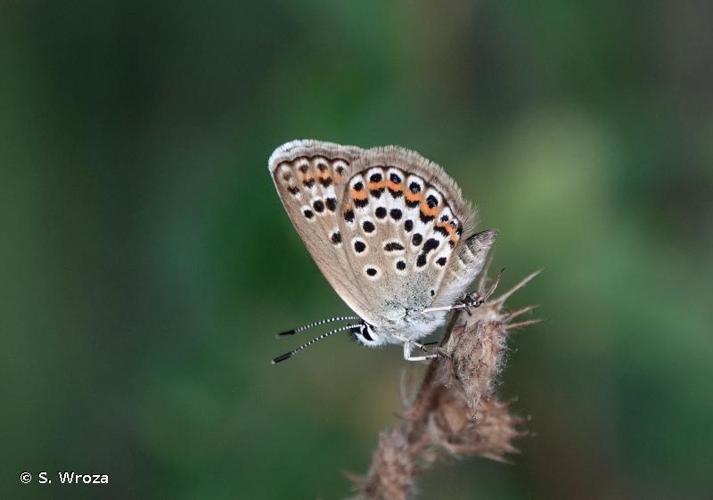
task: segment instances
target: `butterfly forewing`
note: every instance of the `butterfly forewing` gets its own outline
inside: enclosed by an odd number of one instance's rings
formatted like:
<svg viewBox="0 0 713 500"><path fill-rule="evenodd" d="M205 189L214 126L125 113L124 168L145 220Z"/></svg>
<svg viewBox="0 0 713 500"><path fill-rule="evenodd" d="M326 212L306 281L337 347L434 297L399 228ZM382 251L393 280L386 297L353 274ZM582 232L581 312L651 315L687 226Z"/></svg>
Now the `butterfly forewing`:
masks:
<svg viewBox="0 0 713 500"><path fill-rule="evenodd" d="M316 141L304 140L286 143L275 150L269 161L269 169L281 200L295 228L321 271L346 304L361 316L365 313L367 306L364 291L354 288L349 261L339 223L341 216L339 211L345 186L352 173L352 163L364 152L360 148Z"/></svg>

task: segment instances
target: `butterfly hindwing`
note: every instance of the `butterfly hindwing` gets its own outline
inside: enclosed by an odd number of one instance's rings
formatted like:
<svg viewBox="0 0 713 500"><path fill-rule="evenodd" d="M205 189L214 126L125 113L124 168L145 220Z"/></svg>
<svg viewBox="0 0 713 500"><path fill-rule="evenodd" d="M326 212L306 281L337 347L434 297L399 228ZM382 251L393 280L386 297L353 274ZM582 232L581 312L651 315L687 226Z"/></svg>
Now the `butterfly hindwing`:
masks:
<svg viewBox="0 0 713 500"><path fill-rule="evenodd" d="M431 305L441 290L441 285L465 231L470 231L475 217L474 211L463 199L459 189L441 168L414 152L396 147L368 149L352 165L352 175L344 187L342 199L340 229L344 239L356 287L366 291L367 311L363 317L373 325L397 324L410 311L418 311Z"/></svg>

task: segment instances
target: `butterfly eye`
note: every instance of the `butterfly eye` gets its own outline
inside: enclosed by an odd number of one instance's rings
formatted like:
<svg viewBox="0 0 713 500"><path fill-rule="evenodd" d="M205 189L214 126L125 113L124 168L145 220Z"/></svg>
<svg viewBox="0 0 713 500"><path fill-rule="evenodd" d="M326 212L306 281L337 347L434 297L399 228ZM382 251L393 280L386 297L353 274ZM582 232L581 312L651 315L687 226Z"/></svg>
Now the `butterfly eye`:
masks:
<svg viewBox="0 0 713 500"><path fill-rule="evenodd" d="M362 325L360 333L367 341L372 342L374 341L373 337L370 334L368 325L364 324L365 325Z"/></svg>
<svg viewBox="0 0 713 500"><path fill-rule="evenodd" d="M371 326L365 323L361 323L363 324L356 325L349 330L352 335L352 337L360 343L367 346L373 346L379 344L379 338Z"/></svg>

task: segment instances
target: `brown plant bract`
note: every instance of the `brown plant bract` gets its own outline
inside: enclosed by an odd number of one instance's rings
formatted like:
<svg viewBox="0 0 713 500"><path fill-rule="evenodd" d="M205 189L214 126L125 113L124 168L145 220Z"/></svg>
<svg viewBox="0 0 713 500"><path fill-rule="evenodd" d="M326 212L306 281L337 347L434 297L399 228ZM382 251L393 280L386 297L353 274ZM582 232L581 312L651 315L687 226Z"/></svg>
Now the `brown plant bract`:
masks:
<svg viewBox="0 0 713 500"><path fill-rule="evenodd" d="M414 495L416 476L438 461L452 457L480 456L504 462L506 454L517 453L513 440L526 434L522 426L525 419L509 414L509 403L499 401L495 395L495 386L502 367L508 334L512 330L538 322L534 320L513 322L514 319L534 308L528 307L509 313L504 307L505 301L537 275L539 271L528 276L510 290L496 299L489 300L499 281L499 276L486 290L484 278L475 296L484 301L480 306L455 312L448 325L439 349L441 355L430 363L418 390L411 402L404 402L405 411L400 426L382 431L366 477L349 476L358 492L356 498L394 500L408 499Z"/></svg>

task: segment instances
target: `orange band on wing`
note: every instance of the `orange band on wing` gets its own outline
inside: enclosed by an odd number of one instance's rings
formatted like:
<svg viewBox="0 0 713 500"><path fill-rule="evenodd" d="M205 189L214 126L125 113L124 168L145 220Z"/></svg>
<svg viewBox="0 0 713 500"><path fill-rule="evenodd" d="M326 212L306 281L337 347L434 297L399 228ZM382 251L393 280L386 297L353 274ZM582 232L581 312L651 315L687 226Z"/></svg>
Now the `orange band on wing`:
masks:
<svg viewBox="0 0 713 500"><path fill-rule="evenodd" d="M422 201L420 205L420 212L426 216L431 217L435 217L440 213L441 209L440 207L436 206L432 208L430 207L426 201Z"/></svg>
<svg viewBox="0 0 713 500"><path fill-rule="evenodd" d="M351 191L351 196L353 200L360 200L358 201L364 200L368 198L368 192L364 189L358 191L353 189Z"/></svg>
<svg viewBox="0 0 713 500"><path fill-rule="evenodd" d="M367 186L369 190L378 190L382 189L387 186L386 185L386 180L381 180L383 181L375 182L369 182Z"/></svg>
<svg viewBox="0 0 713 500"><path fill-rule="evenodd" d="M449 237L449 241L454 245L457 243L460 237L456 228L451 223L443 222L439 222L436 224L436 228L445 231Z"/></svg>
<svg viewBox="0 0 713 500"><path fill-rule="evenodd" d="M396 192L402 192L403 190L403 183L396 183L389 180L386 183L387 188L391 191Z"/></svg>
<svg viewBox="0 0 713 500"><path fill-rule="evenodd" d="M436 225L437 228L441 228L445 230L448 234L448 236L452 237L456 232L456 230L451 224L444 222L438 222Z"/></svg>
<svg viewBox="0 0 713 500"><path fill-rule="evenodd" d="M423 198L422 193L413 193L410 192L406 193L405 197L408 202L420 202Z"/></svg>

